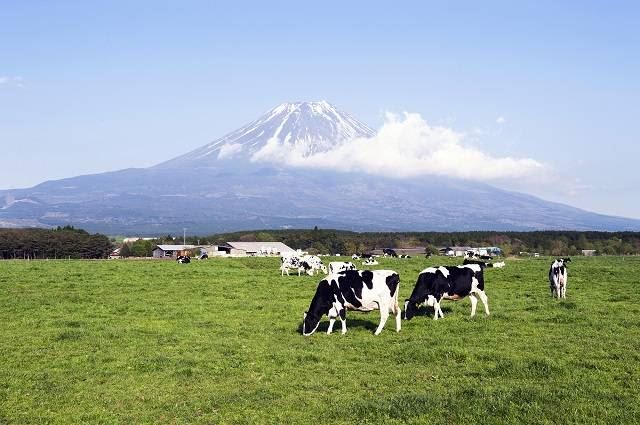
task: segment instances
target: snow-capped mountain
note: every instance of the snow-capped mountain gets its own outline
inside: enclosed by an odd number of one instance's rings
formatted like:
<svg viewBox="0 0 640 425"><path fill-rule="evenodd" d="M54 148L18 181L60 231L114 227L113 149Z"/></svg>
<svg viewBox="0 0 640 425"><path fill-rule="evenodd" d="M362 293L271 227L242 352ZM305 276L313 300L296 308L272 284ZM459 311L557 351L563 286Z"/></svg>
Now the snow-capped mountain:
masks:
<svg viewBox="0 0 640 425"><path fill-rule="evenodd" d="M601 215L526 195L506 191L481 183L445 177L428 176L401 180L351 172L336 172L287 166L286 162L260 161L253 158L269 148L296 149L298 154L309 155L323 151L354 137L369 137L375 135L371 129L326 102L284 103L248 125L198 149L153 167L142 169L129 169L46 182L28 189L0 190L0 227L42 227L70 225L109 234L141 233L152 234L174 233L188 227L190 232L203 234L226 231L288 227L301 228L319 227L364 231L545 230L640 230L640 220Z"/></svg>
<svg viewBox="0 0 640 425"><path fill-rule="evenodd" d="M158 165L158 167L180 167L188 164L193 167L208 167L218 165L220 160L258 160L262 149L267 148L284 147L288 150L295 150L303 156L307 156L332 149L343 141L358 137L372 137L375 133L372 129L326 101L322 100L317 102L304 102L284 103L272 109L256 120L214 141L174 159Z"/></svg>

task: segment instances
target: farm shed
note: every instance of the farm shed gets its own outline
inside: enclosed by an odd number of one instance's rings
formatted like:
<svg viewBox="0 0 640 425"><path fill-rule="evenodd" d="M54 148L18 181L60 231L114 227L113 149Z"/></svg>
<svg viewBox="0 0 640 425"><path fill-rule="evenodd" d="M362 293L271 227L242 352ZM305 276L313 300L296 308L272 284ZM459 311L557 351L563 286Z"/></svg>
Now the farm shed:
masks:
<svg viewBox="0 0 640 425"><path fill-rule="evenodd" d="M195 245L158 245L156 249L153 250L153 258L175 258L180 255L190 255L190 250L195 249Z"/></svg>
<svg viewBox="0 0 640 425"><path fill-rule="evenodd" d="M276 256L285 253L292 253L296 251L281 242L227 242L226 244L214 246L207 250L207 253L211 256L218 256L222 255L242 257L243 256Z"/></svg>
<svg viewBox="0 0 640 425"><path fill-rule="evenodd" d="M455 246L453 247L446 247L439 249L440 255L455 256L464 256L467 251L473 252L479 255L492 255L490 256L502 255L502 250L498 247L479 247Z"/></svg>

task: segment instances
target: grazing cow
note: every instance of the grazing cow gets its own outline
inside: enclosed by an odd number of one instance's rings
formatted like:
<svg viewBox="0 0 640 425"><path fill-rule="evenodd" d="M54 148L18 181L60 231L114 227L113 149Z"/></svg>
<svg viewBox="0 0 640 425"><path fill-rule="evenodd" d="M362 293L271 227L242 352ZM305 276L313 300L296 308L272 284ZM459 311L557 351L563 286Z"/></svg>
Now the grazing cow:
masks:
<svg viewBox="0 0 640 425"><path fill-rule="evenodd" d="M572 260L569 258L558 258L552 262L549 272L549 278L551 294L554 298L561 298L566 299L566 289L568 281L568 274L567 269L568 263Z"/></svg>
<svg viewBox="0 0 640 425"><path fill-rule="evenodd" d="M176 258L177 263L184 264L190 263L190 257L188 256L181 255Z"/></svg>
<svg viewBox="0 0 640 425"><path fill-rule="evenodd" d="M326 266L322 262L322 261L318 256L310 255L306 255L300 258L300 265L298 270L300 275L300 271L305 271L308 275L312 276L316 274L316 272L322 271L325 274L327 274L327 270Z"/></svg>
<svg viewBox="0 0 640 425"><path fill-rule="evenodd" d="M434 321L443 316L439 303L444 299L459 300L468 296L471 302L471 318L475 315L478 296L482 302L487 316L489 314L488 299L484 291L483 269L478 263L460 266L450 266L430 267L422 271L419 276L410 298L405 301L405 319L409 320L416 314L419 305L424 304L435 307Z"/></svg>
<svg viewBox="0 0 640 425"><path fill-rule="evenodd" d="M315 332L323 315L327 315L329 319L328 335L332 332L336 318L340 318L342 326L342 334L346 334L346 309L363 311L380 310L380 322L374 334L379 335L387 320L390 312L396 316L396 331L399 332L401 328L401 312L398 302L398 296L400 279L398 273L390 270L361 271L351 270L342 272L336 275L330 275L319 283L315 294L308 309L304 314L302 332L307 337Z"/></svg>
<svg viewBox="0 0 640 425"><path fill-rule="evenodd" d="M353 254L352 257L353 260L359 260L360 258L361 257L357 254Z"/></svg>
<svg viewBox="0 0 640 425"><path fill-rule="evenodd" d="M330 275L337 274L343 271L350 270L357 270L357 269L356 265L350 262L330 262L328 266L329 273Z"/></svg>
<svg viewBox="0 0 640 425"><path fill-rule="evenodd" d="M401 254L397 257L402 258L406 258L408 259L412 257L409 255L403 254Z"/></svg>
<svg viewBox="0 0 640 425"><path fill-rule="evenodd" d="M493 263L472 259L468 258L464 258L463 265L474 264L480 265L483 269L486 268L502 268L505 266L505 262L499 262Z"/></svg>
<svg viewBox="0 0 640 425"><path fill-rule="evenodd" d="M385 256L398 257L398 256L395 250L388 248L384 248L383 251L383 255Z"/></svg>
<svg viewBox="0 0 640 425"><path fill-rule="evenodd" d="M282 277L285 273L289 276L289 269L298 269L298 275L300 275L300 268L301 262L300 257L296 254L286 254L281 256L281 264L280 268Z"/></svg>
<svg viewBox="0 0 640 425"><path fill-rule="evenodd" d="M466 259L476 259L478 260L489 261L493 259L493 257L488 255L480 255L479 253L470 250L465 252L464 257Z"/></svg>
<svg viewBox="0 0 640 425"><path fill-rule="evenodd" d="M368 266L373 265L378 265L379 263L373 258L369 258L362 262L362 265Z"/></svg>

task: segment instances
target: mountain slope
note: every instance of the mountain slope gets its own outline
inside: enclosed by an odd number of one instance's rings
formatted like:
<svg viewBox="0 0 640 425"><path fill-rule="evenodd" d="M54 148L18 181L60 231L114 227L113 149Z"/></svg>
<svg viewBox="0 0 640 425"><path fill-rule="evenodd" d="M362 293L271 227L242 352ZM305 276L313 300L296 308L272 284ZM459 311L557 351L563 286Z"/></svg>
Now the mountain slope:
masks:
<svg viewBox="0 0 640 425"><path fill-rule="evenodd" d="M427 177L408 180L398 180L354 173L342 173L291 168L251 160L266 146L275 143L309 154L329 149L352 137L371 137L372 130L326 102L282 104L245 127L189 153L147 169L130 169L45 182L29 189L0 191L0 227L71 225L110 234L139 233L154 234L179 233L185 226L194 234L264 228L293 227L319 227L363 231L542 230L625 230L640 231L640 220L600 215L526 195L501 190L484 184L441 177Z"/></svg>

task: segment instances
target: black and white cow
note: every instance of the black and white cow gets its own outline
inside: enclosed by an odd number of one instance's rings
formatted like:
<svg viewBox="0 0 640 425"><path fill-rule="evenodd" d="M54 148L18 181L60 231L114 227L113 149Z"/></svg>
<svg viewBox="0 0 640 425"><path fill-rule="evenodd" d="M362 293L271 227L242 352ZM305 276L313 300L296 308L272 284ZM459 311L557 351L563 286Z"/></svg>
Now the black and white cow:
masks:
<svg viewBox="0 0 640 425"><path fill-rule="evenodd" d="M319 257L312 255L299 256L298 254L289 254L281 256L281 264L280 268L282 277L285 273L289 276L289 269L297 269L300 277L301 272L305 272L312 277L317 271L321 271L326 274L327 270Z"/></svg>
<svg viewBox="0 0 640 425"><path fill-rule="evenodd" d="M483 268L502 268L505 266L505 262L500 262L492 263L474 259L469 258L465 258L463 261L463 265L474 264L480 265Z"/></svg>
<svg viewBox="0 0 640 425"><path fill-rule="evenodd" d="M410 255L402 254L401 254L397 257L401 258L405 258L408 259L412 257Z"/></svg>
<svg viewBox="0 0 640 425"><path fill-rule="evenodd" d="M488 255L482 255L474 251L469 250L465 252L464 257L466 259L475 259L485 261L489 261L493 259L493 257Z"/></svg>
<svg viewBox="0 0 640 425"><path fill-rule="evenodd" d="M568 263L572 260L569 258L558 258L552 262L549 272L549 278L551 294L554 298L561 298L566 299L566 291L568 280L568 274L567 269Z"/></svg>
<svg viewBox="0 0 640 425"><path fill-rule="evenodd" d="M184 264L190 263L190 257L188 256L181 255L176 258L177 263Z"/></svg>
<svg viewBox="0 0 640 425"><path fill-rule="evenodd" d="M300 270L301 262L300 257L296 254L286 254L281 256L281 264L280 268L282 277L285 273L289 276L289 269L298 269L298 275L300 275Z"/></svg>
<svg viewBox="0 0 640 425"><path fill-rule="evenodd" d="M312 255L306 255L300 258L300 266L299 271L305 271L308 275L312 276L321 271L325 274L327 274L327 270L326 266L322 262L322 261L318 256Z"/></svg>
<svg viewBox="0 0 640 425"><path fill-rule="evenodd" d="M330 262L328 266L328 267L329 274L337 274L343 271L350 270L357 270L357 268L355 264L351 262Z"/></svg>
<svg viewBox="0 0 640 425"><path fill-rule="evenodd" d="M384 248L383 251L383 255L385 256L398 257L398 256L395 250L388 248Z"/></svg>
<svg viewBox="0 0 640 425"><path fill-rule="evenodd" d="M363 311L380 310L380 322L374 334L380 334L388 318L390 312L396 316L396 331L399 332L401 328L401 312L398 302L398 296L400 279L398 273L390 270L360 271L350 270L334 275L330 275L319 283L315 294L308 309L304 314L302 332L307 337L315 332L323 315L329 316L329 325L327 335L332 332L336 318L340 318L342 326L342 334L346 334L346 309Z"/></svg>
<svg viewBox="0 0 640 425"><path fill-rule="evenodd" d="M468 296L471 302L471 318L475 315L478 296L482 302L487 316L489 314L488 299L484 291L484 285L483 268L477 264L468 264L470 265L430 267L420 273L410 298L405 301L405 319L410 320L417 312L419 305L426 304L435 308L434 320L444 316L439 303L444 299L453 300L459 300Z"/></svg>
<svg viewBox="0 0 640 425"><path fill-rule="evenodd" d="M377 260L375 258L371 257L362 262L362 265L366 266L377 265L379 264Z"/></svg>

